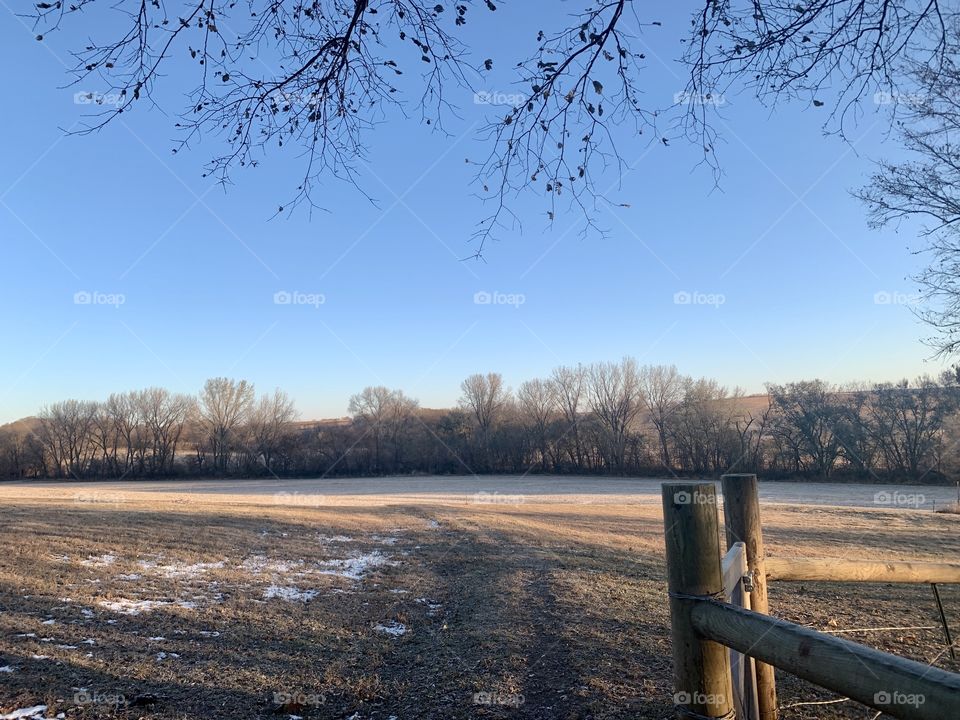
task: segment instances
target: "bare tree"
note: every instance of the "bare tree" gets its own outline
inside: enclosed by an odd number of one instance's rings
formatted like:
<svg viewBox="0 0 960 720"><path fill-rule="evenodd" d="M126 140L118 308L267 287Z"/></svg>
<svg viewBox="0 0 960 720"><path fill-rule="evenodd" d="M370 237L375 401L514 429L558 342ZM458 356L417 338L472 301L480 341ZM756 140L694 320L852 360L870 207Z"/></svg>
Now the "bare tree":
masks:
<svg viewBox="0 0 960 720"><path fill-rule="evenodd" d="M388 442L393 445L393 461L394 467L398 464L402 453L402 439L417 409L417 402L406 396L399 390L391 390L383 386L372 386L351 397L349 404L349 412L363 424L373 439L374 447L374 472L384 472L383 445Z"/></svg>
<svg viewBox="0 0 960 720"><path fill-rule="evenodd" d="M554 388L554 397L563 416L564 427L560 440L572 439L572 444L568 443L570 460L578 471L583 469L584 463L584 453L582 445L580 419L582 400L586 385L586 369L580 364L574 367L562 366L554 369L551 376L551 382Z"/></svg>
<svg viewBox="0 0 960 720"><path fill-rule="evenodd" d="M411 439L411 431L419 409L419 401L406 395L402 390L395 390L393 396L387 420L388 439L393 448L393 472L399 471Z"/></svg>
<svg viewBox="0 0 960 720"><path fill-rule="evenodd" d="M461 407L468 410L472 413L481 434L488 434L499 419L510 393L504 388L502 377L499 373L473 374L461 383L462 396L460 402Z"/></svg>
<svg viewBox="0 0 960 720"><path fill-rule="evenodd" d="M40 414L40 436L51 463L52 468L57 476L68 475L78 478L86 472L88 463L95 452L91 430L97 408L96 403L76 400L67 400L45 407Z"/></svg>
<svg viewBox="0 0 960 720"><path fill-rule="evenodd" d="M510 393L503 385L502 376L498 373L472 374L461 383L462 395L459 402L460 406L471 413L476 423L478 440L484 464L488 465L490 461L490 442L492 434L501 418L504 410L510 399Z"/></svg>
<svg viewBox="0 0 960 720"><path fill-rule="evenodd" d="M559 198L585 209L593 195L591 163L618 163L611 124L630 117L640 126L651 125L658 108L642 106L636 80L645 55L631 48L641 23L632 12L632 0L606 0L543 19L544 24L530 28L531 46L514 58L469 57L457 31L479 12L496 12L494 0L466 0L450 5L423 0L317 0L310 5L254 0L241 8L229 0L187 1L186 6L147 3L116 6L94 0L36 3L34 20L40 41L76 23L79 13L99 31L95 40L85 33L72 72L77 83L94 77L108 84L105 95L117 101L111 105L93 93L88 100L102 109L82 132L95 131L139 105L152 103L159 83L183 83L188 101L177 125L181 133L177 150L206 135L218 136L223 146L210 160L206 171L226 183L234 168L257 166L261 152L292 146L303 155L304 169L290 202L315 202L314 186L326 174L357 184L357 169L365 154L365 135L394 109L405 115L404 96L417 95L421 122L440 129L455 107L450 85L472 94L476 83L502 62L519 85L517 101L504 112L497 110L485 130L491 144L488 158L475 161L480 194L493 201L493 212L479 225L477 254L493 229L512 216L505 204L513 190L533 184L547 196L551 218ZM112 35L101 30L116 23L111 12L118 9L126 18Z"/></svg>
<svg viewBox="0 0 960 720"><path fill-rule="evenodd" d="M815 0L795 3L758 0L702 0L684 58L691 70L687 94L696 101L688 104L687 126L698 140L706 139L705 152L713 151L710 111L718 105L710 100L723 95L731 86L744 85L765 102L775 102L783 98L796 98L817 107L829 106L825 124L843 133L847 125L856 118L862 102L879 92L895 97L911 85L910 66L925 65L934 73L941 72L950 59L948 40L955 29L958 11L954 4L929 0Z"/></svg>
<svg viewBox="0 0 960 720"><path fill-rule="evenodd" d="M291 430L292 425L298 416L294 402L287 393L278 388L271 394L262 396L250 412L249 431L251 446L256 458L268 472L274 473L274 464L276 457L281 450Z"/></svg>
<svg viewBox="0 0 960 720"><path fill-rule="evenodd" d="M905 380L895 384L877 384L870 394L869 411L870 427L885 461L887 468L915 479L930 471L936 464L936 448L946 420L957 408L956 389L943 386L932 378L925 376L917 379L912 385Z"/></svg>
<svg viewBox="0 0 960 720"><path fill-rule="evenodd" d="M642 407L639 371L634 358L626 357L618 363L606 362L596 363L590 366L589 374L590 382L589 386L591 410L597 418L604 432L607 443L611 468L619 474L623 472L628 433Z"/></svg>
<svg viewBox="0 0 960 720"><path fill-rule="evenodd" d="M797 464L806 467L819 476L830 477L843 451L843 424L848 416L836 388L821 380L815 380L769 386L768 390L777 411L774 429L781 437L787 439L797 456Z"/></svg>
<svg viewBox="0 0 960 720"><path fill-rule="evenodd" d="M520 414L526 427L532 431L533 439L539 455L539 462L541 470L545 472L547 468L548 452L548 430L554 416L556 405L556 387L550 382L538 378L521 383L517 391L517 401Z"/></svg>
<svg viewBox="0 0 960 720"><path fill-rule="evenodd" d="M144 425L144 433L150 444L149 458L147 462L148 472L152 474L164 474L171 471L176 454L176 449L181 437L185 423L194 406L194 398L180 394L174 394L163 388L154 387L142 391L138 396L140 412Z"/></svg>
<svg viewBox="0 0 960 720"><path fill-rule="evenodd" d="M909 66L914 86L911 94L889 98L896 103L899 121L897 127L900 140L908 152L908 159L900 162L880 161L868 185L855 194L867 205L871 226L878 227L911 218L922 221L921 234L929 243L917 249L929 256L929 265L914 278L920 287L923 305L915 304L915 311L935 330L928 342L941 355L950 355L960 350L960 195L960 148L956 140L960 127L960 68L956 60L960 51L960 21L953 17L943 61L934 66L918 62Z"/></svg>
<svg viewBox="0 0 960 720"><path fill-rule="evenodd" d="M230 456L238 439L237 434L246 421L253 406L255 395L254 386L245 380L238 381L221 377L207 380L200 394L197 409L199 423L211 447L215 470L221 473L226 472Z"/></svg>
<svg viewBox="0 0 960 720"><path fill-rule="evenodd" d="M458 31L479 12L498 11L494 0L464 0L451 6L431 0L316 0L310 5L255 0L239 7L230 0L187 0L185 5L56 0L34 4L33 17L38 39L47 43L55 32L77 30L75 82L96 78L106 84L104 96L91 93L89 102L102 110L82 132L92 132L139 105L151 105L160 82L177 85L187 100L179 122L178 150L205 136L218 136L221 147L213 153L206 171L226 183L235 167L256 167L262 152L292 147L303 157L303 169L290 203L313 202L318 179L331 175L355 184L368 133L394 110L405 115L404 97L414 95L422 122L440 130L457 105L453 89L468 92L502 65L518 88L511 106L492 115L484 131L488 150L474 161L479 196L490 201L491 211L478 225L477 255L490 234L515 220L507 201L524 187L543 194L551 221L560 199L591 216L598 194L593 181L604 168L623 169L615 138L621 125L633 137L649 129L651 141L669 141L657 128L658 117L671 108L644 101L640 83L646 63L640 33L662 25L656 17L639 18L634 0L583 1L565 13L541 13L530 33L530 47L509 58L495 57L483 47L465 47ZM948 41L959 13L953 5L935 0L819 0L799 4L769 0L704 0L693 4L689 35L679 37L689 69L688 102L681 104L687 132L716 170L716 137L711 121L712 99L741 84L765 101L794 96L821 107L832 94L830 117L841 127L874 89L894 93L910 81L905 66L923 65L938 73L950 59ZM97 32L86 33L81 17Z"/></svg>
<svg viewBox="0 0 960 720"><path fill-rule="evenodd" d="M675 366L660 366L644 366L640 372L640 396L650 416L650 419L657 431L659 440L661 460L664 468L668 470L672 468L668 444L669 430L669 422L683 399L684 389L687 379L680 375Z"/></svg>

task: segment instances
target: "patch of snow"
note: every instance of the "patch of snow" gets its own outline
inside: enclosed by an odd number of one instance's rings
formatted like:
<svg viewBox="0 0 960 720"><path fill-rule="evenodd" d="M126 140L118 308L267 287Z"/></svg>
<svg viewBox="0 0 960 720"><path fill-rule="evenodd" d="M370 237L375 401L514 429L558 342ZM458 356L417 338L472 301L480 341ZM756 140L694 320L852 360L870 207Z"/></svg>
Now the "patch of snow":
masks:
<svg viewBox="0 0 960 720"><path fill-rule="evenodd" d="M46 660L50 656L34 654L32 656L31 654L31 659L36 660Z"/></svg>
<svg viewBox="0 0 960 720"><path fill-rule="evenodd" d="M86 608L82 608L84 609L81 609L81 614L86 618L92 618L96 615L95 614L92 610Z"/></svg>
<svg viewBox="0 0 960 720"><path fill-rule="evenodd" d="M157 636L148 638L151 641L157 642L161 642L166 640L166 638L162 636Z"/></svg>
<svg viewBox="0 0 960 720"><path fill-rule="evenodd" d="M265 590L264 595L264 599L272 599L276 598L292 602L306 602L311 600L318 595L318 591L314 590L300 590L294 587L288 587L272 585Z"/></svg>
<svg viewBox="0 0 960 720"><path fill-rule="evenodd" d="M55 619L49 619L44 621L40 624L45 625L53 625L57 622L56 621Z"/></svg>
<svg viewBox="0 0 960 720"><path fill-rule="evenodd" d="M142 579L142 575L135 573L130 573L128 574L121 574L116 577L117 580L130 581L138 581Z"/></svg>
<svg viewBox="0 0 960 720"><path fill-rule="evenodd" d="M355 540L353 538L348 536L342 535L327 536L321 535L316 536L321 542L334 543L343 543L352 542Z"/></svg>
<svg viewBox="0 0 960 720"><path fill-rule="evenodd" d="M178 601L174 602L170 601L143 600L119 599L121 600L109 601L105 600L99 601L99 605L114 612L130 615L138 615L145 612L150 612L159 608L171 606L178 607L185 609L196 609L196 603L185 601ZM116 621L107 621L112 625Z"/></svg>
<svg viewBox="0 0 960 720"><path fill-rule="evenodd" d="M389 592L393 594L409 594L410 591L405 589L390 589Z"/></svg>
<svg viewBox="0 0 960 720"><path fill-rule="evenodd" d="M8 665L0 667L0 673L12 673L15 671L14 670L11 666Z"/></svg>
<svg viewBox="0 0 960 720"><path fill-rule="evenodd" d="M442 604L433 602L429 599L425 598L418 598L415 602L426 605L427 607L427 613L429 616L433 616L437 614L442 607Z"/></svg>
<svg viewBox="0 0 960 720"><path fill-rule="evenodd" d="M19 709L2 715L0 715L0 720L11 720L32 719L43 715L46 711L48 706L44 705L38 705L32 707Z"/></svg>
<svg viewBox="0 0 960 720"><path fill-rule="evenodd" d="M335 575L359 581L369 571L378 567L397 564L390 561L388 557L378 551L374 552L342 560L321 561L320 565L330 567L335 569L317 571L321 574Z"/></svg>
<svg viewBox="0 0 960 720"><path fill-rule="evenodd" d="M395 621L391 621L385 624L378 624L374 627L376 631L396 637L404 635L407 631L406 625Z"/></svg>
<svg viewBox="0 0 960 720"><path fill-rule="evenodd" d="M288 573L303 565L303 561L288 562L280 561L270 561L267 557L258 555L243 559L240 568L252 573L257 574L268 571L278 573Z"/></svg>
<svg viewBox="0 0 960 720"><path fill-rule="evenodd" d="M89 556L84 560L79 561L81 565L95 567L102 567L114 564L116 560L116 556L110 553L107 553L99 556Z"/></svg>
<svg viewBox="0 0 960 720"><path fill-rule="evenodd" d="M391 537L387 537L375 535L370 538L374 541L386 545L394 545L398 542L398 538L390 536Z"/></svg>
<svg viewBox="0 0 960 720"><path fill-rule="evenodd" d="M181 563L173 563L157 567L156 570L169 579L190 578L197 577L211 570L220 569L224 567L224 561L208 563L195 563L191 564Z"/></svg>
<svg viewBox="0 0 960 720"><path fill-rule="evenodd" d="M20 638L35 638L37 634L33 633L20 633L15 636L15 637Z"/></svg>
<svg viewBox="0 0 960 720"><path fill-rule="evenodd" d="M55 646L57 649L66 650L72 650L77 649L77 646L73 645L61 644L59 644Z"/></svg>
<svg viewBox="0 0 960 720"><path fill-rule="evenodd" d="M218 631L199 631L199 635L206 637L218 637L222 634Z"/></svg>

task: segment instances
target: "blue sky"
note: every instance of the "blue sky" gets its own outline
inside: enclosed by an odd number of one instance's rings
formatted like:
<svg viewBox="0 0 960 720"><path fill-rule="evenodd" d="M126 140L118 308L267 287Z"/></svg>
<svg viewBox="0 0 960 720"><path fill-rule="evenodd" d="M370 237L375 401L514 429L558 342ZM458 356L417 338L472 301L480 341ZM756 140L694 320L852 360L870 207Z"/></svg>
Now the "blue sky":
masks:
<svg viewBox="0 0 960 720"><path fill-rule="evenodd" d="M0 25L0 61L22 70L0 76L5 103L0 171L0 299L6 309L0 368L0 423L33 413L43 404L69 397L100 399L114 391L157 385L193 393L212 375L247 378L264 391L279 386L295 396L303 417L344 416L349 396L372 383L402 388L429 407L454 404L461 379L474 372L501 371L511 386L563 364L636 356L641 363L665 363L754 392L767 383L819 377L833 381L888 380L941 369L920 340L927 332L901 300L916 290L907 277L921 266L915 229L868 230L863 209L847 192L865 181L873 159L896 152L883 119L869 106L849 144L820 132L825 110L795 103L765 110L747 95L725 97L720 154L724 174L719 191L692 147L649 145L623 131L624 160L633 167L610 197L631 207L599 211L606 236L580 234L582 219L568 212L546 225L544 198L534 193L517 201L524 232L505 232L487 249L485 262L461 261L473 251L469 239L485 210L470 190L471 168L463 161L484 152L474 128L492 108L474 103L472 90L457 91L460 118L448 117L449 137L395 117L366 137L370 152L361 177L376 206L350 187L330 180L318 198L329 211L270 218L295 187L302 167L293 152L271 155L255 170L239 171L227 192L200 174L214 144L171 155L183 85L175 67L158 109L135 112L93 136L63 136L90 108L73 102L77 89L100 91L93 80L69 89L63 62L84 34L69 29L40 43L9 13ZM534 3L506 3L494 17L478 11L463 33L478 64L488 56L505 69L521 58L538 25ZM688 26L685 8L663 2L662 25L642 34L647 67L639 80L651 105L667 106L683 87L679 40ZM514 92L506 72L475 81L486 92ZM323 304L276 304L276 292L323 295ZM75 293L123 296L123 305L75 303ZM522 304L475 303L477 292L522 297ZM677 292L699 300L722 295L723 304L676 303Z"/></svg>

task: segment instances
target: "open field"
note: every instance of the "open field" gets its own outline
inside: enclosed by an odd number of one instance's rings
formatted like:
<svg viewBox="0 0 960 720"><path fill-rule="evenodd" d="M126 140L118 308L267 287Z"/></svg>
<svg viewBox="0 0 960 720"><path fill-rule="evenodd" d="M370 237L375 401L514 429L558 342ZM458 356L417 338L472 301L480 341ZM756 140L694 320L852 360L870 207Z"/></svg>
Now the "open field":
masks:
<svg viewBox="0 0 960 720"><path fill-rule="evenodd" d="M432 718L668 718L672 707L671 667L658 482L653 481L487 478L416 479L4 485L0 489L0 713L46 704L45 716L147 718L337 718L361 720ZM890 486L841 486L848 496L820 485L762 484L768 552L772 555L934 560L955 559L960 548L960 517L873 505L873 495ZM827 631L883 627L937 626L936 611L927 587L783 583L771 587L771 607L780 616ZM957 671L945 653L940 629L847 633L862 642ZM849 702L786 708L783 718L873 718L875 712ZM830 694L781 674L779 678L782 705L828 699ZM943 587L942 595L956 632L960 615L960 587ZM940 492L949 501L951 489L901 488L904 493Z"/></svg>

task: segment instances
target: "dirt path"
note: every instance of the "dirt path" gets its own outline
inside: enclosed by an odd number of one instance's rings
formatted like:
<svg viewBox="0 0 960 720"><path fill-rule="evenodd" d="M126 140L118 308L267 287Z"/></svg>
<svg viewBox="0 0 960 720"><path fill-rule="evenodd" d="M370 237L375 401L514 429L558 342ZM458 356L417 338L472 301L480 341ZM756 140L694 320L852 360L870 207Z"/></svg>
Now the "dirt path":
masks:
<svg viewBox="0 0 960 720"><path fill-rule="evenodd" d="M672 684L660 510L654 502L451 503L341 496L339 504L289 506L226 495L131 493L118 503L93 503L14 493L3 496L0 542L0 669L0 713L43 704L70 720L109 717L147 720L286 719L295 714L307 720L464 720L475 718L542 720L668 718L672 711ZM913 511L770 505L765 511L768 548L775 555L932 559L960 555L960 517ZM771 607L782 617L822 630L921 625L932 629L858 634L856 640L947 668L929 588L781 583L771 588ZM785 709L783 719L872 719L873 713L852 703ZM779 681L785 705L832 696L785 675ZM960 613L960 588L944 587L943 597L955 630ZM124 705L104 703L121 695Z"/></svg>

